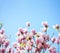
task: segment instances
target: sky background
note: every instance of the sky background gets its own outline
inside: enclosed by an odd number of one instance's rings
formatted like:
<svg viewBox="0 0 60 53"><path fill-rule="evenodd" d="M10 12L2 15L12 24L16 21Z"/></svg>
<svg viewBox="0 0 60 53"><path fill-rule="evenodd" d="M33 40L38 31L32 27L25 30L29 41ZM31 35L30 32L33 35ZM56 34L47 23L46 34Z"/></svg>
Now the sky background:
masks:
<svg viewBox="0 0 60 53"><path fill-rule="evenodd" d="M11 33L12 37L11 38L11 43L15 41L17 39L15 37L19 27L24 27L22 28L26 27L25 23L28 21L32 22L31 23L31 25L30 29L34 28L35 29L39 32L41 30L39 29L43 27L41 24L42 21L47 21L49 24L50 30L49 28L48 32L50 35L51 36L53 32L54 32L58 33L55 31L54 30L52 27L52 25L56 24L60 24L60 0L0 0L0 22L2 22L4 26L2 27L5 29L5 33L6 33L8 37ZM56 35L57 37L57 34Z"/></svg>

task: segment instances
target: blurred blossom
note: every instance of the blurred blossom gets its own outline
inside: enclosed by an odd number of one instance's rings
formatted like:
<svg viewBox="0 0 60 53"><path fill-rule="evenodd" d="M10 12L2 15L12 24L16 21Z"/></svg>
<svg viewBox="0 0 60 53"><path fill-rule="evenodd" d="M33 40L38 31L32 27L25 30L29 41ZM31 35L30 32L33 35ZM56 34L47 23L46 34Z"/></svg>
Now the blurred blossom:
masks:
<svg viewBox="0 0 60 53"><path fill-rule="evenodd" d="M21 27L18 29L21 34L24 34L24 29Z"/></svg>
<svg viewBox="0 0 60 53"><path fill-rule="evenodd" d="M16 35L19 36L20 36L20 32L18 31Z"/></svg>
<svg viewBox="0 0 60 53"><path fill-rule="evenodd" d="M13 43L13 47L16 48L17 48L17 43L15 43L17 42Z"/></svg>
<svg viewBox="0 0 60 53"><path fill-rule="evenodd" d="M53 26L53 28L59 31L60 31L60 25L57 24Z"/></svg>
<svg viewBox="0 0 60 53"><path fill-rule="evenodd" d="M2 29L0 30L0 34L3 34L5 31L6 30Z"/></svg>
<svg viewBox="0 0 60 53"><path fill-rule="evenodd" d="M28 29L26 28L24 28L24 33L27 34L28 33Z"/></svg>
<svg viewBox="0 0 60 53"><path fill-rule="evenodd" d="M49 49L50 53L57 53L56 50L56 48L54 47L50 47Z"/></svg>
<svg viewBox="0 0 60 53"><path fill-rule="evenodd" d="M59 46L60 42L60 32L57 37L57 38L53 36L54 37L50 38L50 35L46 33L42 33L45 32L47 32L47 29L49 26L47 22L48 21L44 21L43 23L42 21L42 23L44 27L43 29L42 27L42 32L38 32L34 29L31 29L31 31L27 31L30 29L20 27L18 30L17 35L16 33L17 37L16 36L17 40L17 41L13 43L13 48L14 46L15 50L13 50L11 46L10 48L10 40L6 37L5 32L5 30L4 29L0 29L0 53L14 53L14 52L15 51L15 53L27 53L25 52L28 51L28 53L32 52L33 48L34 49L34 53L41 53L43 50L44 52L45 53L46 50L49 50L50 53L57 53L56 48L55 47L51 47L50 43L52 43L48 41L53 41L51 42L56 44L56 42ZM55 29L60 30L60 25L56 24L54 27ZM30 22L26 22L26 26L30 27L29 26L31 25ZM58 50L59 50L59 49L58 48ZM59 52L58 51L58 53L59 53Z"/></svg>
<svg viewBox="0 0 60 53"><path fill-rule="evenodd" d="M51 40L53 43L56 41L56 37L52 37Z"/></svg>
<svg viewBox="0 0 60 53"><path fill-rule="evenodd" d="M47 21L43 21L42 24L44 27L48 28L48 25Z"/></svg>
<svg viewBox="0 0 60 53"><path fill-rule="evenodd" d="M36 34L36 30L34 29L31 30L31 31L33 34L34 36Z"/></svg>
<svg viewBox="0 0 60 53"><path fill-rule="evenodd" d="M30 22L26 22L26 26L30 27L29 26L31 25Z"/></svg>
<svg viewBox="0 0 60 53"><path fill-rule="evenodd" d="M60 44L60 39L56 39L55 43L56 42L58 44Z"/></svg>
<svg viewBox="0 0 60 53"><path fill-rule="evenodd" d="M44 27L43 29L42 27L42 32L46 32L47 30L48 29Z"/></svg>
<svg viewBox="0 0 60 53"><path fill-rule="evenodd" d="M9 44L9 40L6 40L3 45L7 48Z"/></svg>

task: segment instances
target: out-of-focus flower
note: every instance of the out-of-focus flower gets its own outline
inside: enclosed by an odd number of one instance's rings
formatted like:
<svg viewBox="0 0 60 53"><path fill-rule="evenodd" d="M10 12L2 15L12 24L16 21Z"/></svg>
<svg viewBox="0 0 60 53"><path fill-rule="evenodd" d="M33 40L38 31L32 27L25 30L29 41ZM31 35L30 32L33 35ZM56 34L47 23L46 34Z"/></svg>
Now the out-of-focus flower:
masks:
<svg viewBox="0 0 60 53"><path fill-rule="evenodd" d="M49 49L50 53L56 53L56 48L54 47L50 47Z"/></svg>
<svg viewBox="0 0 60 53"><path fill-rule="evenodd" d="M56 37L52 37L51 40L53 43L56 41Z"/></svg>
<svg viewBox="0 0 60 53"><path fill-rule="evenodd" d="M42 49L39 49L37 46L35 49L35 53L40 53Z"/></svg>
<svg viewBox="0 0 60 53"><path fill-rule="evenodd" d="M29 26L31 25L30 22L26 22L26 26L30 27Z"/></svg>
<svg viewBox="0 0 60 53"><path fill-rule="evenodd" d="M43 43L44 41L45 40L41 37L37 37L36 39L36 43L38 46L39 43Z"/></svg>
<svg viewBox="0 0 60 53"><path fill-rule="evenodd" d="M0 30L0 34L3 34L5 31L6 30L2 29Z"/></svg>
<svg viewBox="0 0 60 53"><path fill-rule="evenodd" d="M59 31L60 31L60 25L57 24L53 26L53 28Z"/></svg>
<svg viewBox="0 0 60 53"><path fill-rule="evenodd" d="M31 30L31 31L33 34L34 36L36 34L36 30L34 29Z"/></svg>
<svg viewBox="0 0 60 53"><path fill-rule="evenodd" d="M17 39L18 43L21 43L22 39L22 36L19 36Z"/></svg>
<svg viewBox="0 0 60 53"><path fill-rule="evenodd" d="M7 53L14 53L14 49L13 51L12 48L8 47L7 49Z"/></svg>
<svg viewBox="0 0 60 53"><path fill-rule="evenodd" d="M5 53L5 48L2 48L2 53Z"/></svg>
<svg viewBox="0 0 60 53"><path fill-rule="evenodd" d="M26 42L25 41L21 43L20 42L20 47L24 48L25 46L26 48Z"/></svg>
<svg viewBox="0 0 60 53"><path fill-rule="evenodd" d="M28 51L32 50L32 46L28 46L30 45L26 46L27 51Z"/></svg>
<svg viewBox="0 0 60 53"><path fill-rule="evenodd" d="M6 47L4 48L7 48L9 44L9 40L6 40L3 45Z"/></svg>
<svg viewBox="0 0 60 53"><path fill-rule="evenodd" d="M47 21L45 21L41 23L43 24L41 25L44 25L44 27L48 28L48 25Z"/></svg>
<svg viewBox="0 0 60 53"><path fill-rule="evenodd" d="M50 46L50 45L45 42L43 45L43 47L45 50L51 47Z"/></svg>
<svg viewBox="0 0 60 53"><path fill-rule="evenodd" d="M58 34L58 39L60 39L60 34Z"/></svg>
<svg viewBox="0 0 60 53"><path fill-rule="evenodd" d="M26 28L24 28L24 34L27 34L28 33L28 29Z"/></svg>
<svg viewBox="0 0 60 53"><path fill-rule="evenodd" d="M45 34L42 34L42 36L45 41L49 41L50 38L49 35Z"/></svg>
<svg viewBox="0 0 60 53"><path fill-rule="evenodd" d="M20 32L18 31L16 35L19 36L20 36Z"/></svg>
<svg viewBox="0 0 60 53"><path fill-rule="evenodd" d="M44 27L43 29L42 27L42 32L46 32L47 30L48 29Z"/></svg>
<svg viewBox="0 0 60 53"><path fill-rule="evenodd" d="M28 40L30 41L27 41L27 45L32 46L33 46L34 42L32 40Z"/></svg>
<svg viewBox="0 0 60 53"><path fill-rule="evenodd" d="M40 42L37 46L38 50L39 49L43 48L42 42L41 44Z"/></svg>
<svg viewBox="0 0 60 53"><path fill-rule="evenodd" d="M60 39L57 38L55 42L58 44L60 44Z"/></svg>
<svg viewBox="0 0 60 53"><path fill-rule="evenodd" d="M21 34L24 34L24 29L21 27L18 29Z"/></svg>
<svg viewBox="0 0 60 53"><path fill-rule="evenodd" d="M16 41L13 45L14 48L17 48L17 44Z"/></svg>
<svg viewBox="0 0 60 53"><path fill-rule="evenodd" d="M26 37L26 40L31 40L33 37L33 33L29 33Z"/></svg>

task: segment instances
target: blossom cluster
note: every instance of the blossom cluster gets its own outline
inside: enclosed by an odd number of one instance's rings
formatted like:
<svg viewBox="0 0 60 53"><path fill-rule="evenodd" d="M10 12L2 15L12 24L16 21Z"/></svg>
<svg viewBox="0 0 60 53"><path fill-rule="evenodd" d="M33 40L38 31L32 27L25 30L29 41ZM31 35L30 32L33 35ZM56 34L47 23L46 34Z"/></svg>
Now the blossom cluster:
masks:
<svg viewBox="0 0 60 53"><path fill-rule="evenodd" d="M31 25L30 22L28 22L26 23L27 28L22 28L22 27L18 28L18 31L16 35L18 36L16 38L17 39L16 42L13 43L13 47L14 49L11 48L9 45L10 43L9 39L6 37L5 32L3 29L0 29L0 53L47 53L46 51L48 50L49 53L60 53L60 51L59 51L60 49L59 49L59 45L60 45L60 25L57 24L52 27L58 31L58 34L57 37L55 37L53 32L53 36L51 38L50 35L47 32L49 28L49 26L48 23L46 21L42 22L43 28L41 28L41 32L37 32L35 29L32 29L31 31L28 31L29 30L29 28ZM58 45L58 48L54 47L54 46L51 46L52 44L57 44ZM59 50L57 51L57 49ZM50 42L50 41L52 41ZM51 42L52 42L52 43ZM50 43L51 43L51 44Z"/></svg>

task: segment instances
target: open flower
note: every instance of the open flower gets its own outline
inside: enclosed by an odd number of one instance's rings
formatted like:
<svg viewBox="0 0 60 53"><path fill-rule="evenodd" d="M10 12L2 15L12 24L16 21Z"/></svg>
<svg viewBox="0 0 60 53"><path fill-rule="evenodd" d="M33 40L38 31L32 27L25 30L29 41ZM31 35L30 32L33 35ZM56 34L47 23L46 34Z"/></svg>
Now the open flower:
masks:
<svg viewBox="0 0 60 53"><path fill-rule="evenodd" d="M26 22L26 26L30 27L29 26L31 25L30 22Z"/></svg>
<svg viewBox="0 0 60 53"><path fill-rule="evenodd" d="M60 31L60 25L57 24L52 27L58 31Z"/></svg>
<svg viewBox="0 0 60 53"><path fill-rule="evenodd" d="M50 47L49 49L50 53L56 53L56 48L54 47Z"/></svg>
<svg viewBox="0 0 60 53"><path fill-rule="evenodd" d="M42 25L47 28L48 28L48 24L47 21L45 21L41 23L43 24Z"/></svg>
<svg viewBox="0 0 60 53"><path fill-rule="evenodd" d="M51 40L53 43L56 41L56 37L52 37Z"/></svg>

